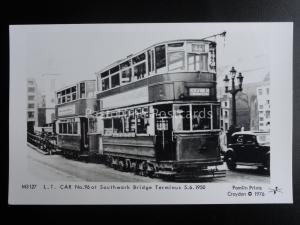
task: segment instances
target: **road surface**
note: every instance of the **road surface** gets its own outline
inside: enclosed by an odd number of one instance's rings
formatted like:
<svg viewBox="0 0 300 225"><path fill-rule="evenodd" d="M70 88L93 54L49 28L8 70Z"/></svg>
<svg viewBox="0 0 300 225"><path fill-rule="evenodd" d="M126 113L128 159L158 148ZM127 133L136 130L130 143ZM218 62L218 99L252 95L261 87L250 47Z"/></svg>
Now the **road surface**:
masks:
<svg viewBox="0 0 300 225"><path fill-rule="evenodd" d="M166 182L158 178L152 178L140 176L129 172L121 172L108 167L102 164L88 163L67 159L60 155L44 155L27 145L28 157L28 168L32 176L44 181L81 181L104 182ZM238 167L236 171L229 171L225 164L217 168L222 169L226 169L226 177L214 179L205 182L224 183L270 183L270 176L264 173L260 172L255 168L247 167Z"/></svg>

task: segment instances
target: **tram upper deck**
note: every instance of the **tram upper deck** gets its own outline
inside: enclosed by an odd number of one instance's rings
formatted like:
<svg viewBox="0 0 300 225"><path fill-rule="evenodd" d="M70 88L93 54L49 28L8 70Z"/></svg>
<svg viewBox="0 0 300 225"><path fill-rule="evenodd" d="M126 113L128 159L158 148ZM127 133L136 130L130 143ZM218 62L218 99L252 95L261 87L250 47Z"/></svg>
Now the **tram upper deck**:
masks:
<svg viewBox="0 0 300 225"><path fill-rule="evenodd" d="M216 101L216 43L211 41L203 40L185 39L187 40L179 40L163 42L152 46L126 58L116 62L96 73L97 77L97 99L101 101L100 106L100 110L143 103L169 100L185 100Z"/></svg>
<svg viewBox="0 0 300 225"><path fill-rule="evenodd" d="M88 110L89 111L93 112L97 110L95 91L96 87L95 80L85 80L75 84L65 87L56 91L56 103L55 107L56 115L56 119L67 117L78 116L85 116Z"/></svg>

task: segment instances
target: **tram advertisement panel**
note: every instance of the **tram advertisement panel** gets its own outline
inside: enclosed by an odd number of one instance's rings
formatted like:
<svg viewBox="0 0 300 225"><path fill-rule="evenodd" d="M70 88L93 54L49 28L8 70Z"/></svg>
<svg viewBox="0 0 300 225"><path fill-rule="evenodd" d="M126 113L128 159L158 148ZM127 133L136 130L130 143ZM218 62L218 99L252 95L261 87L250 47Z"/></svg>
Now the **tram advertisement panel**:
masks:
<svg viewBox="0 0 300 225"><path fill-rule="evenodd" d="M292 95L293 23L196 23L188 24L172 23L164 24L151 24L29 25L10 25L10 95L9 204L210 204L293 203L292 177Z"/></svg>

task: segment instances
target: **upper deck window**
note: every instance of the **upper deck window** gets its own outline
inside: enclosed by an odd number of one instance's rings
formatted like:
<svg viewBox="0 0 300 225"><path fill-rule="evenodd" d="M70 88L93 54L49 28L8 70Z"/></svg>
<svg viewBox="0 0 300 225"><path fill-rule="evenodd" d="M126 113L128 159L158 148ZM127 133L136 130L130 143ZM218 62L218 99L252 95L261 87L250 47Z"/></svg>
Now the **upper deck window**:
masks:
<svg viewBox="0 0 300 225"><path fill-rule="evenodd" d="M199 42L197 43L188 43L187 45L188 57L187 61L188 67L188 71L203 71L205 72L209 70L208 59L209 59L209 55L210 53L210 57L216 57L209 52L212 51L212 50L207 43L203 42ZM210 63L210 68L211 70L215 69L215 58L213 58L213 59Z"/></svg>
<svg viewBox="0 0 300 225"><path fill-rule="evenodd" d="M101 73L101 78L107 77L109 75L109 71L104 71L106 72Z"/></svg>
<svg viewBox="0 0 300 225"><path fill-rule="evenodd" d="M191 51L195 53L204 53L205 51L205 44L199 44L201 43L197 44L199 43L195 44L191 44Z"/></svg>
<svg viewBox="0 0 300 225"><path fill-rule="evenodd" d="M185 61L184 52L168 52L168 69L169 71L182 70L184 69Z"/></svg>
<svg viewBox="0 0 300 225"><path fill-rule="evenodd" d="M149 50L147 51L148 61L148 68L149 72L155 71L154 70L154 52L153 50Z"/></svg>
<svg viewBox="0 0 300 225"><path fill-rule="evenodd" d="M80 98L85 98L85 83L83 82L81 83L80 84Z"/></svg>
<svg viewBox="0 0 300 225"><path fill-rule="evenodd" d="M137 56L132 59L133 63L134 64L138 63L144 60L145 60L146 56L145 53L143 53Z"/></svg>
<svg viewBox="0 0 300 225"><path fill-rule="evenodd" d="M156 69L158 69L166 66L166 52L165 45L162 45L155 47L155 61Z"/></svg>
<svg viewBox="0 0 300 225"><path fill-rule="evenodd" d="M200 69L200 55L198 54L188 54L188 70L191 71L199 71Z"/></svg>
<svg viewBox="0 0 300 225"><path fill-rule="evenodd" d="M174 47L178 48L176 47L183 47L184 43L182 42L178 43L174 43L168 44L168 50L170 50L170 48Z"/></svg>
<svg viewBox="0 0 300 225"><path fill-rule="evenodd" d="M60 104L72 101L77 99L77 87L75 86L68 88L59 92L57 92L57 104Z"/></svg>
<svg viewBox="0 0 300 225"><path fill-rule="evenodd" d="M137 80L144 78L144 77L146 73L146 64L144 63L142 63L134 67L134 75Z"/></svg>
<svg viewBox="0 0 300 225"><path fill-rule="evenodd" d="M131 66L131 61L128 61L124 62L120 64L120 68L121 70L127 68Z"/></svg>
<svg viewBox="0 0 300 225"><path fill-rule="evenodd" d="M95 97L95 82L93 81L86 81L86 98L91 98Z"/></svg>
<svg viewBox="0 0 300 225"><path fill-rule="evenodd" d="M111 87L113 88L120 85L120 78L119 73L116 74L111 77Z"/></svg>
<svg viewBox="0 0 300 225"><path fill-rule="evenodd" d="M126 83L131 82L132 73L132 69L130 67L129 69L122 71L122 76L121 74L122 78L122 83Z"/></svg>
<svg viewBox="0 0 300 225"><path fill-rule="evenodd" d="M200 57L200 71L208 71L208 54L201 54Z"/></svg>
<svg viewBox="0 0 300 225"><path fill-rule="evenodd" d="M189 53L188 56L188 70L191 71L208 71L208 54L205 53L201 54L197 54Z"/></svg>
<svg viewBox="0 0 300 225"><path fill-rule="evenodd" d="M102 91L104 91L108 89L109 89L109 78L106 78L102 80Z"/></svg>
<svg viewBox="0 0 300 225"><path fill-rule="evenodd" d="M119 66L120 65L116 66L110 69L110 74L112 74L118 71L119 71Z"/></svg>
<svg viewBox="0 0 300 225"><path fill-rule="evenodd" d="M172 43L168 44L168 51L178 51L178 50L182 51L184 50L183 46L184 48L184 42L180 42L178 43Z"/></svg>

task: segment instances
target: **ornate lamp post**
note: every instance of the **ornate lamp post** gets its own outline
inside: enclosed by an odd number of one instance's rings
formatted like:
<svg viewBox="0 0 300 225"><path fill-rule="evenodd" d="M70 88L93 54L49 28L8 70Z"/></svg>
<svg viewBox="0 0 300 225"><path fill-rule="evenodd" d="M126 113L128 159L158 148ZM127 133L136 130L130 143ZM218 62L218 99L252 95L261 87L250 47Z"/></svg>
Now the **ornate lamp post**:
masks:
<svg viewBox="0 0 300 225"><path fill-rule="evenodd" d="M225 75L224 81L225 87L225 93L230 93L232 96L232 125L235 129L236 127L236 101L235 97L238 92L241 91L242 91L242 87L243 79L244 78L240 72L236 78L236 72L237 72L233 66L231 70L230 69L231 81L231 89L229 89L228 85L230 80L228 77L228 75ZM235 79L237 79L238 85L236 88L235 84Z"/></svg>

